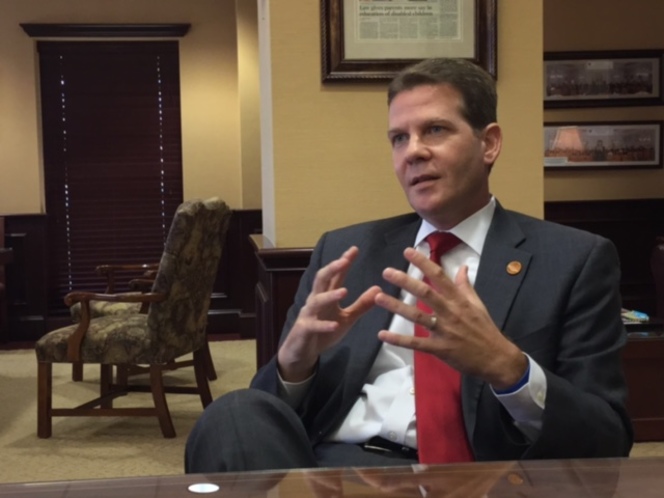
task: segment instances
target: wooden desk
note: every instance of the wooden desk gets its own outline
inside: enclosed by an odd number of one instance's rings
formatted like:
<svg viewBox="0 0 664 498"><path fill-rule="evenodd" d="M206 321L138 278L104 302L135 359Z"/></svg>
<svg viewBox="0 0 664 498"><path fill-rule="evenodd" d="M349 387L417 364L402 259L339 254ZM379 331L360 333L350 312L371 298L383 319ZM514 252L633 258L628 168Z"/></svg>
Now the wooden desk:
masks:
<svg viewBox="0 0 664 498"><path fill-rule="evenodd" d="M314 471L249 472L245 473L207 474L119 479L0 485L0 497L41 498L51 497L66 498L92 497L99 498L141 498L145 497L168 498L200 496L187 489L195 483L218 486L220 490L202 495L212 498L253 498L266 497L322 498L415 497L503 498L524 497L637 497L641 498L660 497L664 488L664 458L647 459L619 459L565 460L482 463L426 467L422 466L363 469L331 469Z"/></svg>

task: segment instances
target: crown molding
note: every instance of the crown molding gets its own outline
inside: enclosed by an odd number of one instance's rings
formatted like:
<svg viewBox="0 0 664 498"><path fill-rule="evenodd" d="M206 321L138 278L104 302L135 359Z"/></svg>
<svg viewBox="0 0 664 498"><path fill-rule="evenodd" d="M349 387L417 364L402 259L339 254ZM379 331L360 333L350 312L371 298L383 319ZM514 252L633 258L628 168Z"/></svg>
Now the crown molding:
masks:
<svg viewBox="0 0 664 498"><path fill-rule="evenodd" d="M167 24L88 24L20 23L21 28L31 37L65 37L112 38L121 37L125 38L136 37L142 38L163 37L183 37L189 30L191 25L187 23Z"/></svg>

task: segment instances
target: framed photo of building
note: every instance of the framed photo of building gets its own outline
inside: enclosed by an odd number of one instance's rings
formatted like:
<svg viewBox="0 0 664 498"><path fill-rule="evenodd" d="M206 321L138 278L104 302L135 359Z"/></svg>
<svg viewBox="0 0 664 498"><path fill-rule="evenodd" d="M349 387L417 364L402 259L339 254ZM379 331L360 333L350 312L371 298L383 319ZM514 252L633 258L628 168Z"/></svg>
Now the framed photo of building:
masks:
<svg viewBox="0 0 664 498"><path fill-rule="evenodd" d="M496 77L496 0L389 0L320 0L321 16L322 82L345 81L372 81L389 80L404 67L430 57L443 57L466 58L480 65Z"/></svg>
<svg viewBox="0 0 664 498"><path fill-rule="evenodd" d="M662 87L664 64L664 50L624 50L618 51L565 52L548 52L544 54L544 108L550 108L632 106L664 105Z"/></svg>
<svg viewBox="0 0 664 498"><path fill-rule="evenodd" d="M597 122L575 123L544 123L544 169L597 169L620 168L662 168L662 121L646 121L642 122Z"/></svg>

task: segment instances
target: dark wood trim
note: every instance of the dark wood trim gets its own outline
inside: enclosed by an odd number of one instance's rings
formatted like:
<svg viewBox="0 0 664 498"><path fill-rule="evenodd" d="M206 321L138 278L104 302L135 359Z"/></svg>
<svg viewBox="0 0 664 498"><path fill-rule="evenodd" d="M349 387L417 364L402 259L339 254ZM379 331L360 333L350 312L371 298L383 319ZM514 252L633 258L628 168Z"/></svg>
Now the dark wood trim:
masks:
<svg viewBox="0 0 664 498"><path fill-rule="evenodd" d="M42 214L14 215L5 216L5 245L13 249L14 257L13 263L6 267L8 317L9 327L5 339L10 342L36 340L46 333L48 309L47 302L47 216Z"/></svg>
<svg viewBox="0 0 664 498"><path fill-rule="evenodd" d="M258 267L258 281L255 292L256 306L256 340L257 364L258 368L268 362L277 350L280 333L286 320L287 312L293 301L301 277L309 263L313 248L289 248L283 249L275 248L263 235L253 235L250 239L255 251Z"/></svg>
<svg viewBox="0 0 664 498"><path fill-rule="evenodd" d="M224 246L217 277L213 290L208 318L208 334L234 335L244 339L255 338L255 310L254 291L258 278L254 250L249 239L250 235L260 233L262 229L262 212L259 208L258 209L234 210L231 219Z"/></svg>
<svg viewBox="0 0 664 498"><path fill-rule="evenodd" d="M46 23L21 23L20 25L29 37L61 37L74 38L78 37L97 38L116 38L120 37L127 38L182 37L187 34L191 26L189 23L157 24L68 24Z"/></svg>

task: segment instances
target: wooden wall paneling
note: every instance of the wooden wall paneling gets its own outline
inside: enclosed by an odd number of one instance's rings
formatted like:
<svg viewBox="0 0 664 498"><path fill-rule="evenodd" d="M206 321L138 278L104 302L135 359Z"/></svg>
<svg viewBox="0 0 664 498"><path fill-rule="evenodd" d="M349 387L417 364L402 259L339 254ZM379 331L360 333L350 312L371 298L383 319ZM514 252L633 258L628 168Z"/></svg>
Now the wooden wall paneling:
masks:
<svg viewBox="0 0 664 498"><path fill-rule="evenodd" d="M13 263L6 268L8 315L9 324L7 338L9 342L33 341L39 339L47 330L47 317L48 313L47 296L47 216L42 214L32 215L10 215L5 217L5 246L12 248L14 254Z"/></svg>
<svg viewBox="0 0 664 498"><path fill-rule="evenodd" d="M658 387L664 384L664 337L655 337L633 338L631 336L623 352L623 366L629 390L627 408L634 427L636 441L664 441L664 392Z"/></svg>
<svg viewBox="0 0 664 498"><path fill-rule="evenodd" d="M5 247L5 224L4 217L0 215L0 342L5 342L8 340L7 309L6 290L5 265L11 263L13 260L13 250Z"/></svg>
<svg viewBox="0 0 664 498"><path fill-rule="evenodd" d="M262 236L258 235L250 237L255 250L258 268L258 282L255 293L257 316L256 324L257 362L258 368L267 363L277 350L280 334L286 319L287 312L293 301L300 279L308 264L312 253L312 248L277 249L270 246Z"/></svg>
<svg viewBox="0 0 664 498"><path fill-rule="evenodd" d="M260 233L262 229L262 210L234 210L230 222L219 267L216 281L213 290L208 318L208 334L225 336L227 338L255 338L255 312L254 289L258 280L254 251L249 239L250 235Z"/></svg>

